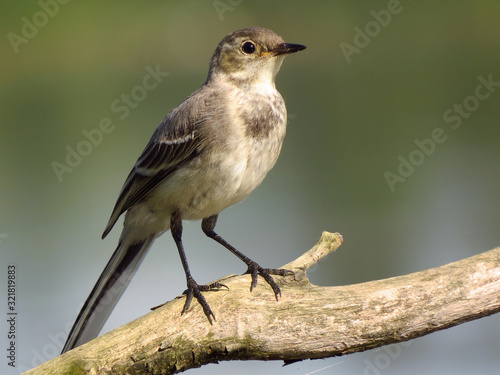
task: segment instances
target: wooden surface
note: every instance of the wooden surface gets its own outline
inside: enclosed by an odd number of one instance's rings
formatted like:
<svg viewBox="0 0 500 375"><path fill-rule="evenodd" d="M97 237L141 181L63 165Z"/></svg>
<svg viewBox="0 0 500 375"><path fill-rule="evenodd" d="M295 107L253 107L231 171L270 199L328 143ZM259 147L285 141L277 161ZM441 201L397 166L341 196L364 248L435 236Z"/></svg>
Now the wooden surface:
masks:
<svg viewBox="0 0 500 375"><path fill-rule="evenodd" d="M194 301L189 311L180 316L185 297L178 297L152 312L44 364L25 374L171 374L217 361L241 359L270 360L291 360L337 356L407 340L498 312L500 308L500 248L443 266L402 276L347 286L327 287L312 285L306 277L306 270L340 246L342 242L341 235L324 232L319 241L311 250L283 267L295 271L295 277L274 277L282 289L282 297L277 303L269 286L261 278L254 292L249 291L250 275L228 276L221 281L231 289L204 293L217 319L213 325L209 324L199 305Z"/></svg>

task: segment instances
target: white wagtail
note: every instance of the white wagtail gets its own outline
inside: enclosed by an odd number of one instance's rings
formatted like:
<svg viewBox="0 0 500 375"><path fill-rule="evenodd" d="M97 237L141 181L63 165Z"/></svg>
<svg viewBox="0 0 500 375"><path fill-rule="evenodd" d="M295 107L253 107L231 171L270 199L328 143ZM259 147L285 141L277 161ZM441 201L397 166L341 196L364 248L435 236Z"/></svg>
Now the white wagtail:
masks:
<svg viewBox="0 0 500 375"><path fill-rule="evenodd" d="M230 33L218 45L212 57L206 82L163 119L135 164L124 185L102 237L106 237L121 214L125 213L124 227L118 246L86 301L75 322L63 349L63 353L96 337L155 239L170 229L178 250L187 280L186 299L182 314L188 309L194 296L200 304L211 324L215 317L201 292L224 287L224 284L198 285L191 275L182 242L182 220L202 220L202 229L205 234L225 247L245 263L252 278L250 291L256 286L259 274L271 286L277 299L282 293L271 275L289 275L291 271L280 269L265 269L244 255L214 232L219 212L242 200L260 184L279 156L286 130L287 114L283 98L275 87L275 78L286 55L307 48L301 45L285 43L282 38L272 31L264 28L247 28Z"/></svg>

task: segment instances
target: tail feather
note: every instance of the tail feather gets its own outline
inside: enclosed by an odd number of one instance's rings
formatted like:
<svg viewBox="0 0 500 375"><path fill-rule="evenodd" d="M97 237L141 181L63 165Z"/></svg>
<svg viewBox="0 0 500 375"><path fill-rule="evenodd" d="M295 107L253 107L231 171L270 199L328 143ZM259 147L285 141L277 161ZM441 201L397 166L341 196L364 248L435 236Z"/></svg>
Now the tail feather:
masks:
<svg viewBox="0 0 500 375"><path fill-rule="evenodd" d="M120 240L119 244L83 306L72 328L62 351L64 353L97 337L108 317L121 297L150 247L156 237L151 237L138 243L132 244L125 240Z"/></svg>

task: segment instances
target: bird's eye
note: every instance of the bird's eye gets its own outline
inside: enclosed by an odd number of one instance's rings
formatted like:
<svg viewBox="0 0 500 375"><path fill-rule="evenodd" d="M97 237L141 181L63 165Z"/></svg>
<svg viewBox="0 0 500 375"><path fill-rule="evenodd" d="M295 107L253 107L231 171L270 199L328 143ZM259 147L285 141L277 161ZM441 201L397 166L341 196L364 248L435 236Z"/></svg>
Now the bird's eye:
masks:
<svg viewBox="0 0 500 375"><path fill-rule="evenodd" d="M252 54L256 51L256 47L254 43L250 41L249 41L242 43L241 49L244 53L248 54Z"/></svg>

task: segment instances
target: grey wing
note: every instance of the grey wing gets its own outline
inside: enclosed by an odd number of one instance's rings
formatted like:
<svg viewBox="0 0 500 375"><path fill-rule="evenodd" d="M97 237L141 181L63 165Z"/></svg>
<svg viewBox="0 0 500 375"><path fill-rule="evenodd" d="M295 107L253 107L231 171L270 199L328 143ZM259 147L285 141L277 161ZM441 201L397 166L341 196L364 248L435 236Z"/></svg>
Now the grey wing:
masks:
<svg viewBox="0 0 500 375"><path fill-rule="evenodd" d="M121 191L108 223L102 237L103 239L109 233L120 215L144 197L182 164L197 154L199 150L200 143L193 129L191 132L180 135L178 131L174 131L169 134L162 133L161 125L157 130L137 161L129 175Z"/></svg>

